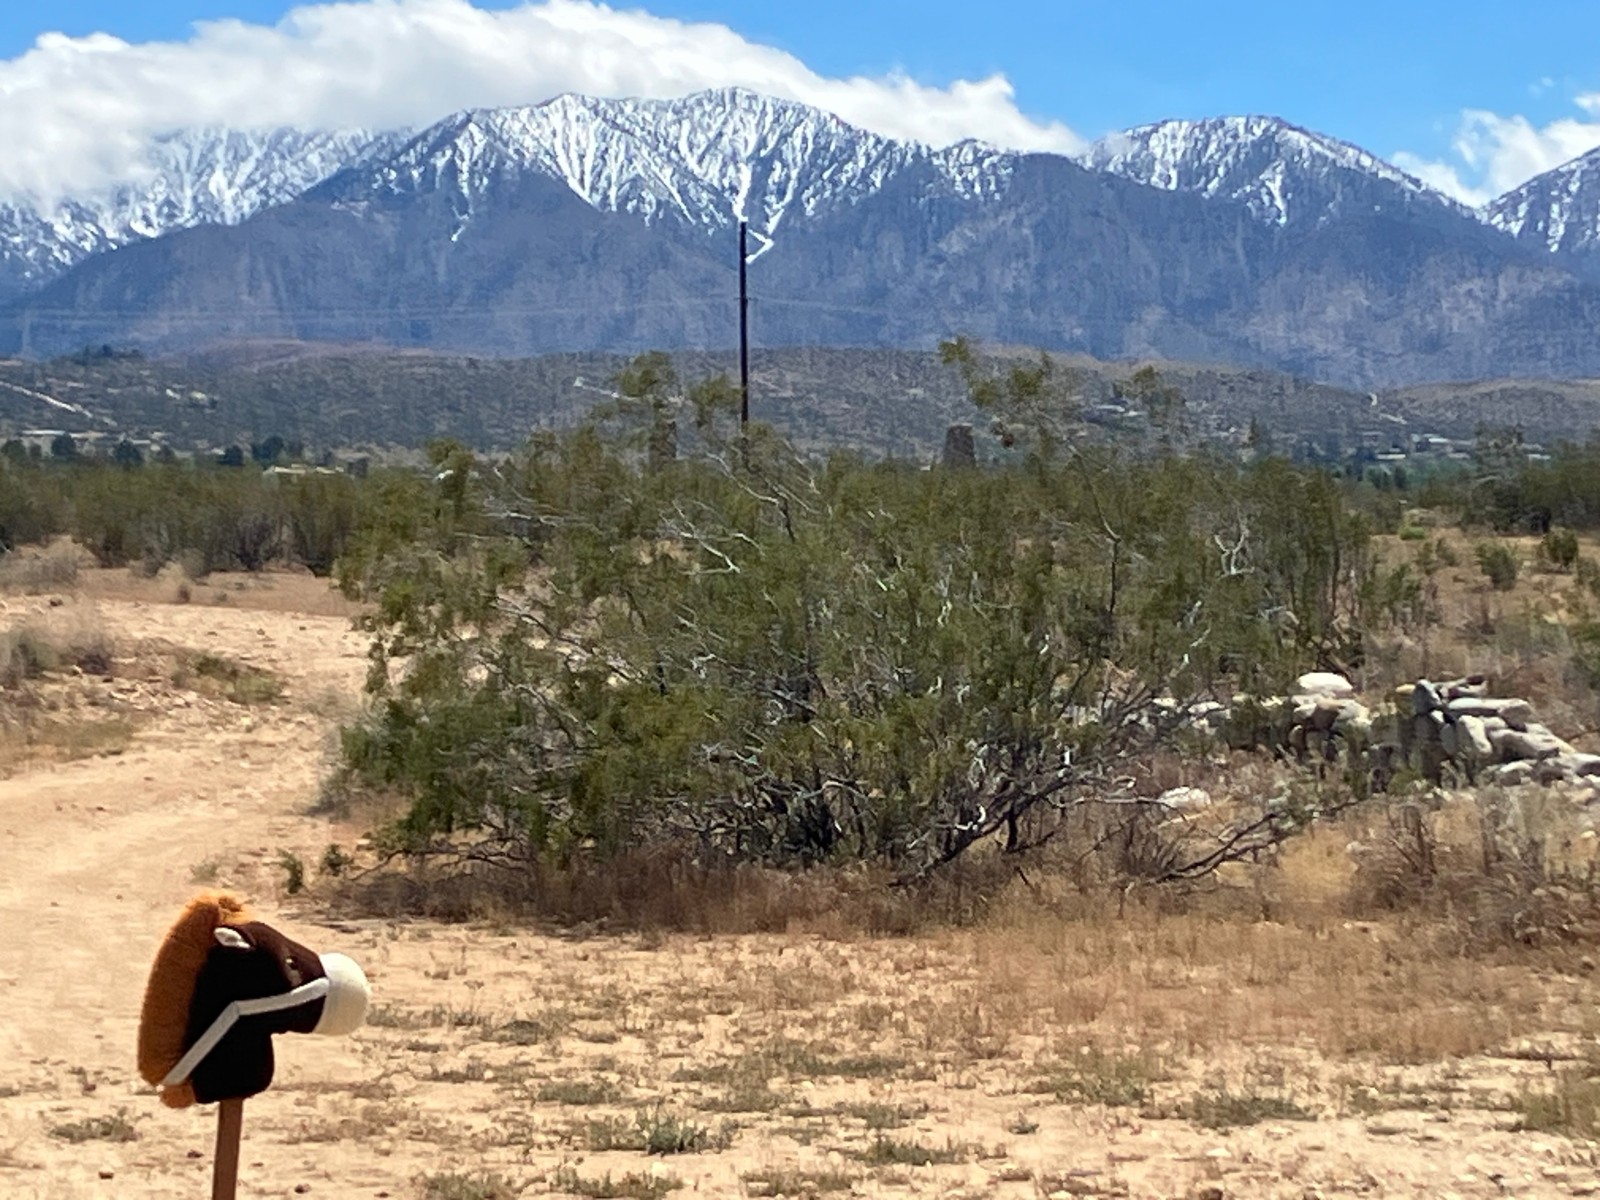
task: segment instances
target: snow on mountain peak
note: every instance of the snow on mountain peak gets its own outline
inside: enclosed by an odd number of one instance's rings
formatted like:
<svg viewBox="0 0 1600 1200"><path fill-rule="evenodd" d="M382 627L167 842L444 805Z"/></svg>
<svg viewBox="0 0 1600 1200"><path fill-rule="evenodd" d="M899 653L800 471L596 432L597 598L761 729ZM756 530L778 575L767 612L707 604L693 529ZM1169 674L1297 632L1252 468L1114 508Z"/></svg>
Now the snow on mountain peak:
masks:
<svg viewBox="0 0 1600 1200"><path fill-rule="evenodd" d="M1004 174L1004 153L967 146L940 152L859 129L820 109L738 88L724 88L670 100L605 99L567 94L535 106L466 111L422 134L393 158L375 167L373 185L382 191L405 192L436 187L454 188L467 206L495 180L534 170L563 182L578 196L598 210L633 213L650 223L670 218L711 230L746 219L757 233L771 237L790 213L812 215L876 192L897 173L917 162L929 162L966 195L991 193Z"/></svg>
<svg viewBox="0 0 1600 1200"><path fill-rule="evenodd" d="M150 145L144 177L106 192L41 206L25 200L0 201L0 260L26 282L42 282L92 254L176 230L204 224L237 224L264 208L291 200L333 173L393 145L397 136L363 130L307 131L284 129L253 131L198 126L158 138Z"/></svg>
<svg viewBox="0 0 1600 1200"><path fill-rule="evenodd" d="M722 88L668 100L606 99L567 94L530 106L461 111L420 132L189 129L152 142L146 177L105 195L73 198L48 207L0 202L0 289L39 285L91 254L198 224L234 224L267 207L290 201L337 174L339 199L439 191L449 194L460 237L491 190L534 174L558 181L595 209L714 231L746 218L764 240L798 217L818 217L857 203L912 169L957 197L982 201L1006 189L1020 157L979 142L964 142L941 149L885 138L811 106L740 88ZM1358 148L1268 116L1165 121L1105 137L1078 158L1082 165L1166 190L1191 192L1242 203L1261 221L1279 225L1420 204L1467 211L1400 170ZM1600 178L1600 162L1552 186L1598 193L1589 208L1513 193L1482 216L1514 234L1535 226L1551 247L1561 244L1576 221L1600 242L1600 188L1579 188L1583 179Z"/></svg>
<svg viewBox="0 0 1600 1200"><path fill-rule="evenodd" d="M1485 222L1522 241L1532 243L1551 252L1592 251L1600 247L1600 150L1593 150L1535 178L1485 206L1480 212Z"/></svg>
<svg viewBox="0 0 1600 1200"><path fill-rule="evenodd" d="M1381 207L1382 199L1370 189L1373 183L1383 184L1406 200L1460 207L1406 173L1358 147L1267 116L1244 116L1191 120L1170 120L1113 134L1095 143L1079 159L1085 165L1166 190L1190 192L1242 202L1258 219L1281 226L1300 219L1320 220L1347 207Z"/></svg>

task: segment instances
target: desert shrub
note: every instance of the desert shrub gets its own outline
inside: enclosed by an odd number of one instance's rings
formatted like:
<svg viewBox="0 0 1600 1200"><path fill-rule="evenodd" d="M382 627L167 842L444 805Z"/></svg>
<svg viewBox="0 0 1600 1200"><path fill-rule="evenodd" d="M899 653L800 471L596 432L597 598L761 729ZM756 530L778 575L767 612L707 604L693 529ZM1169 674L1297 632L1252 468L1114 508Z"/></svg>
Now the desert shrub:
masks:
<svg viewBox="0 0 1600 1200"><path fill-rule="evenodd" d="M1600 599L1600 564L1589 558L1579 557L1575 564L1574 573L1576 581L1592 598Z"/></svg>
<svg viewBox="0 0 1600 1200"><path fill-rule="evenodd" d="M70 590L77 584L83 559L83 551L69 539L58 539L43 547L15 549L0 558L0 586L31 592Z"/></svg>
<svg viewBox="0 0 1600 1200"><path fill-rule="evenodd" d="M698 451L666 464L593 427L544 437L507 462L484 467L456 446L435 446L432 482L394 484L340 570L346 587L373 599L373 713L342 738L349 780L406 801L406 814L385 836L390 850L414 853L472 846L468 858L537 873L656 847L685 847L696 865L880 862L905 877L925 874L996 834L1011 852L1051 840L1116 777L1184 722L1185 699L1266 686L1306 663L1359 657L1364 627L1386 593L1368 547L1368 528L1328 476L1271 459L1248 467L1203 455L1130 458L1107 449L1053 453L1042 435L1020 462L991 470L939 473L842 455L812 461L769 433L719 442L714 411L696 431ZM1154 841L1130 840L1151 878L1181 874L1182 863L1149 856ZM1302 818L1286 808L1262 823L1280 831Z"/></svg>
<svg viewBox="0 0 1600 1200"><path fill-rule="evenodd" d="M1540 541L1541 560L1557 571L1571 571L1576 565L1579 555L1579 544L1577 536L1571 529L1560 528L1550 530Z"/></svg>
<svg viewBox="0 0 1600 1200"><path fill-rule="evenodd" d="M70 667L76 667L86 674L109 675L113 666L113 649L109 636L94 619L76 618L16 626L0 634L0 685L10 686Z"/></svg>
<svg viewBox="0 0 1600 1200"><path fill-rule="evenodd" d="M1479 542L1474 551L1476 561L1481 571L1495 590L1507 591L1515 587L1519 574L1519 564L1515 552L1502 542Z"/></svg>
<svg viewBox="0 0 1600 1200"><path fill-rule="evenodd" d="M1414 803L1398 806L1389 813L1389 827L1363 840L1350 890L1351 910L1360 916L1381 912L1415 912L1435 918L1434 936L1451 949L1491 950L1508 945L1590 944L1600 932L1600 880L1581 828L1581 818L1560 795L1538 791L1485 788L1430 810Z"/></svg>
<svg viewBox="0 0 1600 1200"><path fill-rule="evenodd" d="M9 630L0 639L0 686L13 687L27 680L37 678L59 666L60 657L51 641L37 630L26 626Z"/></svg>

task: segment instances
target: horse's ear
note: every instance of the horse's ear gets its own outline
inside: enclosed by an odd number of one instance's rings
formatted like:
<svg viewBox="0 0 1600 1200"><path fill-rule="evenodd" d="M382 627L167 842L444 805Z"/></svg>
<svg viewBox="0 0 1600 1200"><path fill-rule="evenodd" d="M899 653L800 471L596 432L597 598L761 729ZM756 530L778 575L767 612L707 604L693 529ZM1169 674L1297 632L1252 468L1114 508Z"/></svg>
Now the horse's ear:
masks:
<svg viewBox="0 0 1600 1200"><path fill-rule="evenodd" d="M214 939L219 946L229 949L251 952L254 948L248 939L237 930L226 926L219 926L214 931Z"/></svg>

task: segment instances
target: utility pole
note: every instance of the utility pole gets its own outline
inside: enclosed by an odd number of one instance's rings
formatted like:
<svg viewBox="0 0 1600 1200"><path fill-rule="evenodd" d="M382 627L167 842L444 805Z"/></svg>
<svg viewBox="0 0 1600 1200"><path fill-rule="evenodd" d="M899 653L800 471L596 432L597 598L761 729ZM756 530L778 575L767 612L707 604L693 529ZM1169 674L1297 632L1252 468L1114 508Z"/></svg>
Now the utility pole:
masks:
<svg viewBox="0 0 1600 1200"><path fill-rule="evenodd" d="M741 392L740 425L741 439L745 435L749 417L750 384L749 373L749 302L747 272L748 263L747 244L748 223L742 218L739 224L739 282L740 304L740 386Z"/></svg>

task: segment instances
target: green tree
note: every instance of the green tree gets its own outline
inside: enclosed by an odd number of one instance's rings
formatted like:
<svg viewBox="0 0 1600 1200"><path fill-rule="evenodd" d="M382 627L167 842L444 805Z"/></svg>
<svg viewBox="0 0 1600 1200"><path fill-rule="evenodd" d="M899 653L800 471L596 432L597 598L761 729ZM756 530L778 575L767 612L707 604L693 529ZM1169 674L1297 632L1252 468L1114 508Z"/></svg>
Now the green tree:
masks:
<svg viewBox="0 0 1600 1200"><path fill-rule="evenodd" d="M1042 459L1052 458L1059 448L1072 442L1081 431L1081 408L1077 394L1078 379L1073 372L1065 371L1048 355L1041 352L1036 359L1003 367L986 360L976 344L964 336L941 342L939 350L942 363L957 368L975 407L992 419L992 431L1006 450L1025 443Z"/></svg>

